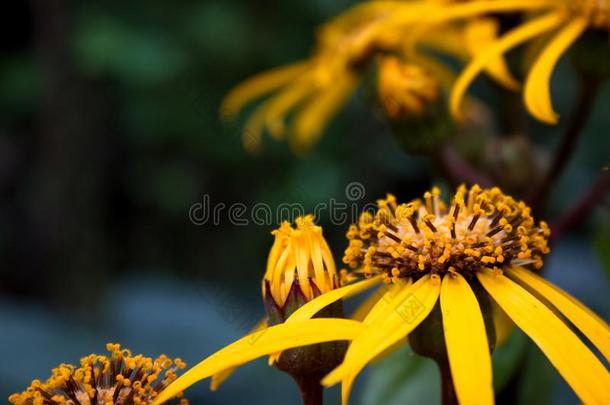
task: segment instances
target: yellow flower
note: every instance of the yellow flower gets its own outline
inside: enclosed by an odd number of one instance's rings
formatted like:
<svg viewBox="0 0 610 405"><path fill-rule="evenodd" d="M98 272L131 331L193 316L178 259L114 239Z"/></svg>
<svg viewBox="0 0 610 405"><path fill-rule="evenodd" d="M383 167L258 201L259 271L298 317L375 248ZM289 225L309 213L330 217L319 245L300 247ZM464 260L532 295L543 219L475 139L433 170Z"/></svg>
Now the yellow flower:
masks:
<svg viewBox="0 0 610 405"><path fill-rule="evenodd" d="M261 103L248 119L244 126L243 141L246 149L253 151L260 147L262 133L266 130L277 139L283 138L288 131L292 148L298 152L305 150L318 140L327 124L352 95L367 68L377 55L389 54L405 55L404 39L412 25L426 12L436 12L439 5L432 1L407 2L397 1L374 1L357 5L330 21L319 29L315 48L310 58L257 75L236 86L225 98L221 107L221 115L226 118L232 118L246 105L260 98L274 93ZM447 84L453 76L446 67L422 53L415 54L410 51L408 61L420 65L434 73L440 82ZM437 30L421 36L421 41L428 49L456 51L463 59L464 51L446 40L437 41L441 33ZM285 121L288 114L292 114L288 128Z"/></svg>
<svg viewBox="0 0 610 405"><path fill-rule="evenodd" d="M9 396L9 402L16 405L74 404L139 405L150 404L176 377L175 371L187 367L180 358L173 360L164 355L154 359L140 355L133 356L129 350L124 349L118 344L106 344L111 356L92 354L80 359L80 368L67 364L62 364L53 370L50 378L45 383L35 379L25 392ZM181 392L176 392L165 399L182 396ZM180 405L188 405L187 399L180 399Z"/></svg>
<svg viewBox="0 0 610 405"><path fill-rule="evenodd" d="M404 64L396 56L388 56L380 59L378 85L378 98L387 116L392 119L402 119L423 114L428 104L437 100L439 95L439 85L437 81L431 74L415 64Z"/></svg>
<svg viewBox="0 0 610 405"><path fill-rule="evenodd" d="M470 1L459 4L454 4L446 7L436 15L424 18L422 24L428 29L439 24L472 18L490 13L523 12L530 14L530 18L515 28L480 49L461 73L453 86L450 102L450 108L453 115L459 118L461 101L468 87L478 74L500 56L519 45L532 40L544 41L527 74L524 91L524 102L529 112L537 119L549 124L556 124L559 118L553 110L550 93L550 79L554 68L559 59L587 28L610 31L610 3L606 0L550 0L544 1L494 0L492 1Z"/></svg>
<svg viewBox="0 0 610 405"><path fill-rule="evenodd" d="M368 21L374 18L373 14L352 27L352 20L357 17L345 16L329 23L320 29L315 50L309 59L298 62L256 75L237 86L225 98L221 107L221 115L227 118L233 117L247 104L272 92L276 93L263 102L251 115L244 126L243 141L247 150L253 151L259 148L263 131L267 130L276 139L284 138L286 131L285 116L294 111L291 125L290 136L291 145L295 151L305 150L319 138L323 129L351 95L355 89L359 79L358 69L354 64L365 50L358 48L359 37L364 35L365 27Z"/></svg>
<svg viewBox="0 0 610 405"><path fill-rule="evenodd" d="M351 340L343 362L321 380L326 387L341 382L343 402L347 403L352 385L357 375L369 362L405 340L428 316L438 302L442 316L443 330L449 365L457 397L461 404L492 404L494 400L490 345L479 301L473 290L476 283L542 351L584 403L610 403L610 375L605 367L570 328L577 328L606 359L610 359L610 330L607 324L577 300L528 269L542 267L542 255L548 252L547 239L550 229L542 222L536 225L526 204L505 195L497 188L483 190L475 186L468 190L460 186L449 206L442 201L437 188L425 194L423 201L417 200L407 204L398 204L393 196L378 201L379 209L375 214L366 212L348 232L349 244L343 260L370 278L325 293L303 305L284 322L243 338L212 355L184 374L161 394L160 401L202 379L228 368L280 350L332 340ZM384 289L376 294L373 304L360 321L341 319L310 319L321 309L336 301L353 295L380 283Z"/></svg>
<svg viewBox="0 0 610 405"><path fill-rule="evenodd" d="M262 295L267 317L256 325L254 332L262 331L270 325L281 324L295 311L307 302L340 286L340 282L331 251L323 235L321 227L315 224L313 215L295 218L295 228L287 221L283 222L279 228L273 231L274 241L268 257L267 268L262 281ZM323 351L316 347L310 350L306 348L299 351L289 351L287 356L281 356L281 352L273 353L269 358L269 365L277 364L279 368L296 377L302 374L315 374L319 377L334 368L341 360L345 351L345 345L338 343L326 343ZM331 304L317 315L327 317L343 317L341 302ZM211 389L215 390L231 375L235 367L212 376Z"/></svg>
<svg viewBox="0 0 610 405"><path fill-rule="evenodd" d="M527 206L505 195L497 188L482 191L477 185L468 190L462 186L457 191L449 207L440 199L440 192L436 188L424 195L424 199L400 205L392 196L378 202L379 208L375 214L363 212L358 224L350 227L347 235L350 242L343 261L369 276L380 275L389 286L363 320L369 329L352 342L342 365L324 378L323 383L327 385L342 382L346 396L357 373L376 356L405 338L425 319L439 300L449 364L458 400L462 404L493 403L490 346L480 306L471 285L480 283L487 293L521 330L531 337L585 403L605 403L610 397L608 372L601 363L553 311L559 311L595 345L606 358L610 358L610 333L607 324L566 293L544 280L526 267L541 268L543 254L548 253L547 240L550 231L544 222L536 225Z"/></svg>
<svg viewBox="0 0 610 405"><path fill-rule="evenodd" d="M318 140L327 124L353 93L367 66L379 55L390 54L429 70L441 84L449 87L455 76L451 70L428 52L445 54L463 61L472 58L453 85L450 100L450 109L454 117L461 119L461 102L471 82L483 71L509 89L517 90L520 86L509 70L502 55L514 47L536 38L541 41L552 35L543 45L527 76L524 92L525 106L534 117L547 123L557 123L557 118L551 103L549 84L553 69L559 58L579 37L588 28L610 30L610 8L608 0L421 0L417 1L372 1L354 6L319 29L317 43L311 58L257 75L239 85L226 96L221 109L225 117L233 117L247 104L261 97L274 93L258 107L245 124L244 143L247 149L253 150L259 147L263 131L267 130L276 138L282 138L288 131L293 148L301 152ZM520 25L499 37L499 24L495 16L508 13L523 13L529 18ZM285 119L291 112L295 113L287 130Z"/></svg>

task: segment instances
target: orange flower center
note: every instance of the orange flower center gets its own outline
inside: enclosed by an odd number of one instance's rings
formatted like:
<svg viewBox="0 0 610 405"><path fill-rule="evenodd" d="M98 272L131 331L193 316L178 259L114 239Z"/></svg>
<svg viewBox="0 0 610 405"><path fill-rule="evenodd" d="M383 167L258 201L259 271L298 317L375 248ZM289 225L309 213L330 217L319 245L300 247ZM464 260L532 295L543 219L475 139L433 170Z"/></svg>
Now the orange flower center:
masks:
<svg viewBox="0 0 610 405"><path fill-rule="evenodd" d="M386 282L396 282L399 278L416 277L425 274L441 274L456 272L467 275L483 268L501 267L508 264L519 265L532 265L536 268L542 267L542 254L548 253L547 238L550 233L548 226L543 222L536 226L527 206L502 193L498 188L483 190L475 185L469 191L463 186L458 189L449 209L440 198L440 191L436 188L424 194L424 201L416 200L407 204L397 204L393 196L378 201L379 210L374 215L368 212L362 214L358 224L350 227L347 236L350 242L342 261L354 268L360 268L365 275L384 274Z"/></svg>

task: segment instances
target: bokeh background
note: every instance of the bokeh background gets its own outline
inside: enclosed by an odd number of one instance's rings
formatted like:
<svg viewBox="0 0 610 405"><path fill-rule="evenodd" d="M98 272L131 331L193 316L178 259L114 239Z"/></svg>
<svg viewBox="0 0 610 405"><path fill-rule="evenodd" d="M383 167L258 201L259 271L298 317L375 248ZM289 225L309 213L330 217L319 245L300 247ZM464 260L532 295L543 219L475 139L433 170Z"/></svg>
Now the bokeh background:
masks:
<svg viewBox="0 0 610 405"><path fill-rule="evenodd" d="M371 103L366 89L360 92L332 124L319 144L308 155L296 157L285 144L267 140L261 153L252 157L242 149L239 125L224 125L217 119L220 99L234 84L256 72L306 56L313 43L313 28L350 5L351 1L152 1L148 2L33 0L15 3L2 13L0 74L0 399L25 388L33 378L46 378L51 368L62 362L77 362L80 356L103 350L105 342L119 342L137 352L183 357L191 365L248 331L263 315L259 288L274 225L233 225L223 216L218 224L192 224L188 210L207 195L212 203L270 204L298 202L307 207L332 200L346 203L345 186L355 181L365 186L364 204L392 191L402 200L420 195L437 177L427 159L404 154ZM610 206L607 198L586 221L556 244L546 266L548 277L578 297L607 319L610 311L607 295L610 260ZM495 366L500 401L507 403L574 403L576 399L541 354L516 333L498 355ZM361 376L353 396L355 404L438 403L438 379L433 364L415 358L406 350L371 367ZM551 195L546 219L551 220L576 202L610 158L610 88L606 87L565 175ZM298 395L288 376L267 367L264 359L242 368L216 393L209 393L205 381L187 392L193 404L298 403ZM565 60L555 78L554 94L560 111L567 112L574 98L574 76ZM318 218L339 262L347 226L333 226L324 214ZM552 150L560 130L532 124L537 143ZM477 85L484 96L487 84L482 79ZM328 394L333 404L339 395L333 390Z"/></svg>

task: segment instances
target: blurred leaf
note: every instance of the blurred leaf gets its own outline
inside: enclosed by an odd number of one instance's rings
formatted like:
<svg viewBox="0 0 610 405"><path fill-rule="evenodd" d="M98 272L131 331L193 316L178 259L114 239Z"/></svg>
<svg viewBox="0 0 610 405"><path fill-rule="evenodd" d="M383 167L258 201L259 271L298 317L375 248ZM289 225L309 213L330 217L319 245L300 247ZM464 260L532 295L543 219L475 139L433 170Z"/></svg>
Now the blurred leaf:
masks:
<svg viewBox="0 0 610 405"><path fill-rule="evenodd" d="M494 350L493 357L493 376L494 388L497 393L504 388L516 371L523 358L525 350L527 346L527 338L519 329L515 327L511 335L505 343Z"/></svg>
<svg viewBox="0 0 610 405"><path fill-rule="evenodd" d="M207 58L211 55L219 55L225 64L228 57L232 63L237 63L243 58L243 54L247 52L248 36L248 28L251 21L244 14L244 10L226 2L216 1L212 2L203 2L186 16L185 28L189 36L195 40L201 51L206 52Z"/></svg>
<svg viewBox="0 0 610 405"><path fill-rule="evenodd" d="M186 63L186 55L172 38L165 34L145 27L138 27L123 21L116 17L93 12L81 20L75 36L75 44L76 54L85 73L95 76L105 74L117 76L129 84L150 84L169 79L182 71Z"/></svg>
<svg viewBox="0 0 610 405"><path fill-rule="evenodd" d="M142 164L136 167L129 178L129 183L128 187L137 199L141 199L144 204L160 208L166 214L178 217L183 217L188 210L190 205L197 200L196 192L197 190L197 180L188 166L182 162L172 162L160 163L156 162L154 165Z"/></svg>
<svg viewBox="0 0 610 405"><path fill-rule="evenodd" d="M542 405L551 403L554 385L554 381L557 374L547 359L539 349L533 345L528 345L526 363L520 379L520 384L518 390L518 404L526 405L533 404Z"/></svg>
<svg viewBox="0 0 610 405"><path fill-rule="evenodd" d="M594 237L594 245L597 252L599 256L601 263L606 275L610 278L610 223L606 217L605 220L599 221L598 224L599 224Z"/></svg>
<svg viewBox="0 0 610 405"><path fill-rule="evenodd" d="M19 56L13 58L0 60L0 104L2 107L2 116L4 117L13 113L29 113L34 110L33 104L36 99L40 85L40 81L39 72L33 62L32 58L25 56Z"/></svg>
<svg viewBox="0 0 610 405"><path fill-rule="evenodd" d="M436 364L431 360L414 354L410 347L405 346L373 366L369 377L364 387L362 405L375 405L379 404L390 405L401 405L406 403L435 405L440 403L440 376Z"/></svg>

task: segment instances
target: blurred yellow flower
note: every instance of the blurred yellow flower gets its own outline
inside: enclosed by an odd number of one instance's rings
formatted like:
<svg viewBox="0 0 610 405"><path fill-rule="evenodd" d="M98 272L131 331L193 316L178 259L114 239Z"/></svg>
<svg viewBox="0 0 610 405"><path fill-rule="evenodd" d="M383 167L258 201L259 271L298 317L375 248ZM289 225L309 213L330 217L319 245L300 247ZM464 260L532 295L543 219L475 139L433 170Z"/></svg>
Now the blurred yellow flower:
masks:
<svg viewBox="0 0 610 405"><path fill-rule="evenodd" d="M479 298L474 294L473 285L481 285L487 301L492 299L538 346L584 403L608 403L610 399L610 375L602 363L570 328L575 326L606 359L610 359L610 330L607 324L577 300L531 271L527 267L541 268L543 254L548 253L547 240L550 231L545 223L535 223L526 205L505 195L497 188L483 190L476 186L468 189L459 187L449 206L441 200L438 188L425 194L423 201L417 200L407 204L398 204L393 196L378 202L379 210L374 214L366 212L348 231L349 244L343 261L370 278L325 293L301 306L283 323L249 335L215 353L185 373L159 396L157 404L200 380L227 369L265 355L294 347L335 340L351 340L343 362L321 380L326 387L341 382L343 403L347 404L353 380L369 362L403 341L426 319L436 305L440 302L448 361L457 397L461 404L492 404L494 399L490 348L494 343L487 334ZM387 283L361 321L341 319L311 319L318 311L339 300L354 295L382 282Z"/></svg>
<svg viewBox="0 0 610 405"><path fill-rule="evenodd" d="M140 355L133 356L129 350L124 349L118 344L107 344L107 350L111 353L110 357L94 354L81 358L79 368L68 364L62 364L53 370L50 378L45 383L35 379L27 390L19 394L14 394L9 397L9 402L16 405L94 404L117 405L142 405L151 404L154 398L176 379L175 371L187 367L180 358L173 360L164 355L154 359ZM182 396L181 392L176 392L165 399ZM187 399L180 399L180 405L188 405Z"/></svg>
<svg viewBox="0 0 610 405"><path fill-rule="evenodd" d="M445 0L415 0L411 1L371 1L352 7L320 28L314 51L309 59L256 75L236 87L226 96L220 109L225 118L234 117L244 106L259 98L272 94L257 107L245 124L243 139L247 150L256 150L260 145L262 133L266 130L275 138L282 138L288 133L292 147L296 152L305 150L318 140L328 123L352 95L368 66L381 55L393 55L408 63L419 65L432 73L435 79L445 87L451 86L454 78L453 72L432 54L445 54L463 61L471 60L451 87L450 110L454 118L461 119L461 102L471 82L483 71L509 89L517 90L520 86L504 62L503 54L515 47L536 38L542 41L552 34L536 56L525 81L524 98L527 109L536 118L547 123L557 123L557 117L552 107L549 85L551 73L560 56L588 28L608 30L610 26L610 8L607 0ZM499 35L498 15L517 12L524 13L525 21L507 33ZM290 114L290 125L285 122Z"/></svg>
<svg viewBox="0 0 610 405"><path fill-rule="evenodd" d="M425 110L428 104L436 101L439 96L439 85L437 81L429 72L414 64L404 64L395 56L381 57L379 64L378 98L387 116L392 119L402 119L421 115Z"/></svg>
<svg viewBox="0 0 610 405"><path fill-rule="evenodd" d="M412 26L426 13L438 12L440 5L433 1L406 2L402 1L375 1L357 5L330 21L319 29L315 48L310 58L256 75L235 87L225 98L221 107L221 115L225 118L232 118L249 103L273 93L257 107L245 123L243 141L246 148L251 151L260 147L261 137L265 129L278 140L288 134L292 149L298 152L305 150L318 140L326 126L353 93L368 67L380 56L387 54L404 56L408 50L404 44ZM425 33L419 38L427 50L445 51L463 59L470 54L460 46L463 30L450 28ZM406 62L420 65L434 74L434 78L445 86L454 78L452 72L444 65L422 52L410 52ZM290 115L290 125L286 125L285 120Z"/></svg>
<svg viewBox="0 0 610 405"><path fill-rule="evenodd" d="M421 24L425 29L455 21L472 19L478 16L492 13L521 12L528 13L528 18L521 24L480 49L458 77L452 89L450 100L450 110L455 117L460 118L460 104L468 87L481 71L487 67L500 56L519 45L537 38L542 43L527 74L524 91L524 102L529 112L537 119L549 124L556 124L559 119L552 106L550 91L550 81L552 72L560 57L581 35L588 28L610 30L610 3L606 0L559 0L535 1L503 0L473 1L452 4L446 7L436 15L425 16Z"/></svg>

